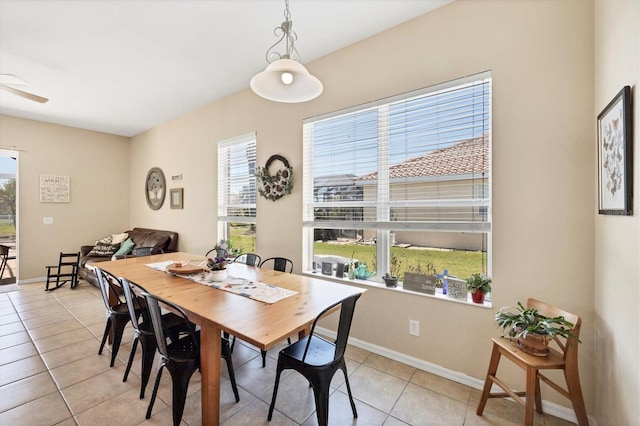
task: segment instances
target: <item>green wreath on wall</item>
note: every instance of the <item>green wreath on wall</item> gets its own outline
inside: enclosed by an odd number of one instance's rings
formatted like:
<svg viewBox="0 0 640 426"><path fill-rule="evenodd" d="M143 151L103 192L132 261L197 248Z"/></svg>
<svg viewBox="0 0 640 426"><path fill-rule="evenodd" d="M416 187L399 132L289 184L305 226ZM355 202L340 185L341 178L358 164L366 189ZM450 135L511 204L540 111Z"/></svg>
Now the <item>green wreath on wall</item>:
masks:
<svg viewBox="0 0 640 426"><path fill-rule="evenodd" d="M264 167L259 167L257 173L257 177L259 185L258 191L264 198L275 201L285 195L290 194L293 187L293 170L286 158L280 155L272 155L268 160ZM284 168L278 169L274 175L270 175L269 168L276 159L284 164Z"/></svg>

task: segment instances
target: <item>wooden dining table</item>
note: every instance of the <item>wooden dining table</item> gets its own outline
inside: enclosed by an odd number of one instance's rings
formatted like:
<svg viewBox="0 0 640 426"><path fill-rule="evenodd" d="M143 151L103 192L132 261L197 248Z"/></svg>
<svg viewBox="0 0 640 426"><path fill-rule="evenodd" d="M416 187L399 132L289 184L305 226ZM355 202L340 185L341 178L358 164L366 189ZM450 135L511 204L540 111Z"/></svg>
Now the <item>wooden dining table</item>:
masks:
<svg viewBox="0 0 640 426"><path fill-rule="evenodd" d="M149 292L175 303L187 312L191 321L201 327L201 341L202 425L219 425L221 332L227 332L263 350L268 350L290 336L297 334L302 337L307 334L314 319L327 307L345 298L366 291L358 287L336 283L312 277L286 273L235 263L226 266L230 276L243 278L295 291L295 294L271 304L198 283L191 280L146 266L153 263L188 260L194 262L205 260L204 256L179 252L142 257L134 257L101 263L97 266L119 277L123 277L143 287Z"/></svg>

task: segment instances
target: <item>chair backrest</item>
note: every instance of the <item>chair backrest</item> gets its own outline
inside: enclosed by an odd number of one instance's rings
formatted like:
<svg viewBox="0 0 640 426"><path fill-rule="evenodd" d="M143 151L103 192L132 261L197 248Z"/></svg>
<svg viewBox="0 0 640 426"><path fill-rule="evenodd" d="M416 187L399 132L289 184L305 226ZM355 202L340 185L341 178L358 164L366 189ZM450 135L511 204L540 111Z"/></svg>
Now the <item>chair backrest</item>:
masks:
<svg viewBox="0 0 640 426"><path fill-rule="evenodd" d="M141 331L139 325L138 317L137 313L141 313L143 322L152 321L146 303L142 303L140 297L143 297L142 293L147 291L144 288L124 278L122 276L119 280L124 293L125 298L132 325L136 330Z"/></svg>
<svg viewBox="0 0 640 426"><path fill-rule="evenodd" d="M340 316L338 327L337 335L335 343L336 347L334 358L336 360L343 357L346 349L347 344L356 303L362 292L348 297L326 308L317 316L312 325L310 335L314 334L315 328L318 321L328 312L332 310L339 305L341 305ZM302 363L305 360L311 341L309 337L302 359Z"/></svg>
<svg viewBox="0 0 640 426"><path fill-rule="evenodd" d="M9 248L9 247L4 245L0 245L0 277L2 272L3 273L6 266L8 260Z"/></svg>
<svg viewBox="0 0 640 426"><path fill-rule="evenodd" d="M293 270L293 263L290 259L282 257L273 257L266 259L259 264L259 267L265 267L268 263L273 262L273 269L277 271L283 272L287 272L291 273Z"/></svg>
<svg viewBox="0 0 640 426"><path fill-rule="evenodd" d="M138 257L149 256L153 254L163 254L164 252L165 251L161 248L157 247L136 247L138 248L133 248L129 254L124 256L127 257Z"/></svg>
<svg viewBox="0 0 640 426"><path fill-rule="evenodd" d="M121 292L121 288L120 282L117 277L108 272L103 270L99 267L95 267L95 272L99 285L104 303L106 308L109 312L113 312L111 300L115 299L118 304L127 303L122 301L120 296Z"/></svg>
<svg viewBox="0 0 640 426"><path fill-rule="evenodd" d="M157 342L158 346L158 350L163 357L170 359L167 347L165 329L162 318L162 309L173 312L181 318L183 322L181 329L186 331L193 343L194 347L199 349L199 343L195 333L194 325L189 320L183 309L176 305L166 300L144 291L142 294L145 298L148 308Z"/></svg>
<svg viewBox="0 0 640 426"><path fill-rule="evenodd" d="M211 253L215 252L215 257L226 257L228 253L227 250L214 248L210 250L204 255L208 258Z"/></svg>
<svg viewBox="0 0 640 426"><path fill-rule="evenodd" d="M239 255L235 257L234 262L243 263L247 265L254 266L259 266L261 262L261 257L258 255L254 253L245 253Z"/></svg>
<svg viewBox="0 0 640 426"><path fill-rule="evenodd" d="M527 301L527 308L531 308L536 309L539 313L548 317L555 317L562 316L567 321L574 324L570 336L566 339L560 336L556 335L553 340L563 354L566 365L568 369L577 368L578 358L579 337L581 326L581 317L546 303L530 297Z"/></svg>

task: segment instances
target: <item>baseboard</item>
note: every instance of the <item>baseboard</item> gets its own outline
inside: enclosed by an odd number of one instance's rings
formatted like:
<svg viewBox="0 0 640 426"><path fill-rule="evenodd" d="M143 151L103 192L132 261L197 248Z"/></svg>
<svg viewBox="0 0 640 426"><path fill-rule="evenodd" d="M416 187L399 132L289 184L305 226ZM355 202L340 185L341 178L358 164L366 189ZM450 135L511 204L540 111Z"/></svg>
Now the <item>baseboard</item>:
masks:
<svg viewBox="0 0 640 426"><path fill-rule="evenodd" d="M46 282L46 277L36 277L38 278L33 278L29 279L19 280L17 284L28 284L40 282Z"/></svg>
<svg viewBox="0 0 640 426"><path fill-rule="evenodd" d="M386 357L416 368L476 389L481 390L484 385L484 380L469 376L463 373L451 370L424 360L420 359L380 346L351 337L349 337L349 344L368 351L378 355ZM554 416L577 424L577 420L574 410L558 404L542 400L543 412ZM336 339L336 332L322 327L316 327L317 333ZM598 426L594 419L589 415L589 421L592 426ZM501 391L498 387L494 385L496 393Z"/></svg>

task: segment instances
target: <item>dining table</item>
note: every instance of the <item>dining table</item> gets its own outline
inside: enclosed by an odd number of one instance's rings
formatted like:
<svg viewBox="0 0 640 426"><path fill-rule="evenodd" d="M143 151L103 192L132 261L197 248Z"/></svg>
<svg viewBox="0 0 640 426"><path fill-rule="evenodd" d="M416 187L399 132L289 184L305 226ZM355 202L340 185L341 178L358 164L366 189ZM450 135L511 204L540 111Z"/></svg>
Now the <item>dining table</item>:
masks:
<svg viewBox="0 0 640 426"><path fill-rule="evenodd" d="M187 263L201 266L207 257L183 252L174 252L142 257L130 257L123 259L101 262L96 266L118 277L123 277L141 286L148 292L175 303L187 312L189 319L201 328L201 371L202 425L219 425L221 333L226 332L265 351L296 333L300 338L308 334L312 323L324 309L354 294L363 293L365 289L350 285L338 283L308 275L301 275L276 271L233 262L226 266L229 277L274 287L290 295L270 304L246 295L224 290L224 282L205 285L188 275L169 273L156 266L160 264L178 264Z"/></svg>

